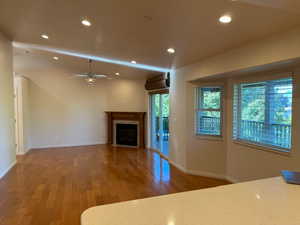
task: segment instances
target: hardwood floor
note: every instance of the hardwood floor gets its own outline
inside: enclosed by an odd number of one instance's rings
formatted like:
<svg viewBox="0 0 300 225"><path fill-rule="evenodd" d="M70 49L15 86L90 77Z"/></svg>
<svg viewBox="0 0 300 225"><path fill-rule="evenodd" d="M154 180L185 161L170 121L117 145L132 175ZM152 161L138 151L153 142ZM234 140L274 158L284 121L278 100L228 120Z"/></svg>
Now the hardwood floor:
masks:
<svg viewBox="0 0 300 225"><path fill-rule="evenodd" d="M114 148L104 145L93 146L40 150L33 150L19 160L18 164L0 181L0 225L80 225L80 214L86 209L93 206L154 196L228 184L226 181L188 175L181 172L172 166L155 152L144 150Z"/></svg>

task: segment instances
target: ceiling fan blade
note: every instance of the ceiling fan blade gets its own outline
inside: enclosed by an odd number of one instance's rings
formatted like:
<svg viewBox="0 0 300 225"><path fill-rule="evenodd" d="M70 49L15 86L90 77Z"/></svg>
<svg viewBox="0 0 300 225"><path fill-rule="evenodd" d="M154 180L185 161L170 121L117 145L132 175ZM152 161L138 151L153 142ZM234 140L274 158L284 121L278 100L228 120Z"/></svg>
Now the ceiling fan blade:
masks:
<svg viewBox="0 0 300 225"><path fill-rule="evenodd" d="M75 74L76 77L88 77L88 75L84 74Z"/></svg>
<svg viewBox="0 0 300 225"><path fill-rule="evenodd" d="M100 78L104 78L108 76L104 75L96 74L92 76L95 76L93 77Z"/></svg>

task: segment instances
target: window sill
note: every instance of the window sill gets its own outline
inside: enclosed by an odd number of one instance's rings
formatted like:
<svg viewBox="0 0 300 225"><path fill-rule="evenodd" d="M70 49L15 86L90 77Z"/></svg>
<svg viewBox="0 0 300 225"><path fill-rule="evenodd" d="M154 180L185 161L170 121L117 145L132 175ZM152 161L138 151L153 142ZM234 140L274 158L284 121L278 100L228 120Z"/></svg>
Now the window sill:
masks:
<svg viewBox="0 0 300 225"><path fill-rule="evenodd" d="M291 151L286 151L283 149L278 148L269 146L265 146L256 144L253 143L240 140L233 140L233 143L236 144L241 145L257 150L267 151L268 152L277 154L285 156L291 156Z"/></svg>
<svg viewBox="0 0 300 225"><path fill-rule="evenodd" d="M224 137L223 136L219 136L207 135L195 134L195 136L194 134L195 138L202 140L216 141L220 141L222 142L224 141Z"/></svg>

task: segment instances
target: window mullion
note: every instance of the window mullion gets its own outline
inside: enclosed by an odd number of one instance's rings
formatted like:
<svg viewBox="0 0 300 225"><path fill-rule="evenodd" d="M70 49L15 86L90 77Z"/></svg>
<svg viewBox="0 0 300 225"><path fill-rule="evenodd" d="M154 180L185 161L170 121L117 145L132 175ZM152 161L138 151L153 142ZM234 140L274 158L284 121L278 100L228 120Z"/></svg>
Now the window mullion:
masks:
<svg viewBox="0 0 300 225"><path fill-rule="evenodd" d="M221 110L221 108L216 109L210 108L205 109L207 108L199 108L195 110L202 111L216 112L220 112Z"/></svg>
<svg viewBox="0 0 300 225"><path fill-rule="evenodd" d="M238 90L237 103L238 101L237 106L237 138L239 139L241 136L240 132L241 130L242 117L241 113L242 115L242 109L241 111L242 105L241 89L241 85L238 85Z"/></svg>
<svg viewBox="0 0 300 225"><path fill-rule="evenodd" d="M271 90L271 86L272 86L271 82L267 82L265 88L265 121L264 119L265 126L264 137L263 137L266 142L268 142L271 137L270 138L271 126L271 120L270 111L271 109L270 104Z"/></svg>

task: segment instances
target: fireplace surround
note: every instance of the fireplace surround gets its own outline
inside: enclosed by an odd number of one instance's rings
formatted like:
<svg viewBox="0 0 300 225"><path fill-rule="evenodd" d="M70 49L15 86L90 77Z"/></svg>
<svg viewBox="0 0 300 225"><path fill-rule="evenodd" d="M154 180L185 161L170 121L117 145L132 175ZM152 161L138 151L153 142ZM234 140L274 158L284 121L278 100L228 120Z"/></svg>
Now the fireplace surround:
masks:
<svg viewBox="0 0 300 225"><path fill-rule="evenodd" d="M108 111L110 112L106 112L107 116L107 126L108 138L107 143L117 146L145 148L145 124L146 112L114 112ZM135 134L136 136L136 140L134 140Z"/></svg>

